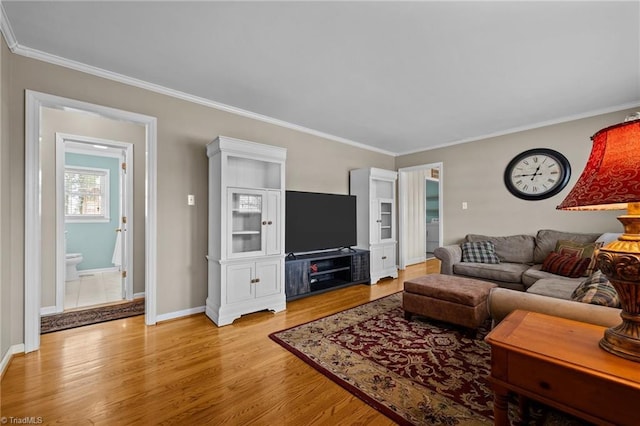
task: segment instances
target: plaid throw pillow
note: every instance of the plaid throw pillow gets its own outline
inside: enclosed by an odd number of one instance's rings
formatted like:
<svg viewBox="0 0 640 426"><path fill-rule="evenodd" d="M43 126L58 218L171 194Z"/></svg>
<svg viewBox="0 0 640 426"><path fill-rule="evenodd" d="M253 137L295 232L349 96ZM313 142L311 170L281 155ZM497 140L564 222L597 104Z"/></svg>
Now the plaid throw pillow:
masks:
<svg viewBox="0 0 640 426"><path fill-rule="evenodd" d="M462 262L484 263L493 264L499 264L500 260L496 254L493 242L489 241L479 241L477 242L466 242L462 244Z"/></svg>
<svg viewBox="0 0 640 426"><path fill-rule="evenodd" d="M588 267L591 261L591 258L583 258L578 256L568 255L563 255L556 252L551 252L545 259L542 265L542 271L550 272L555 274L572 278L577 278L582 276Z"/></svg>
<svg viewBox="0 0 640 426"><path fill-rule="evenodd" d="M604 274L601 271L597 271L581 283L574 291L571 296L572 300L580 302L593 304L617 308L620 308L620 302L619 297L615 289Z"/></svg>

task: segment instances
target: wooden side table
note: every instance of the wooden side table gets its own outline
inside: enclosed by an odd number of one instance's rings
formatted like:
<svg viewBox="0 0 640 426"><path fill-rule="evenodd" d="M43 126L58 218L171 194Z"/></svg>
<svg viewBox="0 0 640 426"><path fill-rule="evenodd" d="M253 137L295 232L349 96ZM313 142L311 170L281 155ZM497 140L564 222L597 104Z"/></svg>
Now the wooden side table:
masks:
<svg viewBox="0 0 640 426"><path fill-rule="evenodd" d="M484 338L491 346L492 352L490 380L494 391L494 413L496 425L508 425L507 407L508 392L512 391L522 397L533 399L596 424L627 425L640 425L640 416L637 405L640 401L640 364L608 353L598 346L606 328L598 326L541 314L523 311L514 311Z"/></svg>

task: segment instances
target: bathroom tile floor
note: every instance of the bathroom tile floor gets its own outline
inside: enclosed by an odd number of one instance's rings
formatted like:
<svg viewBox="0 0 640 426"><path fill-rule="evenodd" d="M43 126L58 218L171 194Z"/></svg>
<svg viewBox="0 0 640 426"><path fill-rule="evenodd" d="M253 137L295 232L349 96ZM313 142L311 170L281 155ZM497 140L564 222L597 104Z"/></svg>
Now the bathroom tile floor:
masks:
<svg viewBox="0 0 640 426"><path fill-rule="evenodd" d="M103 272L84 275L81 274L79 280L69 281L65 283L65 292L64 309L66 310L95 305L122 301L121 278L121 274L118 270L111 272Z"/></svg>

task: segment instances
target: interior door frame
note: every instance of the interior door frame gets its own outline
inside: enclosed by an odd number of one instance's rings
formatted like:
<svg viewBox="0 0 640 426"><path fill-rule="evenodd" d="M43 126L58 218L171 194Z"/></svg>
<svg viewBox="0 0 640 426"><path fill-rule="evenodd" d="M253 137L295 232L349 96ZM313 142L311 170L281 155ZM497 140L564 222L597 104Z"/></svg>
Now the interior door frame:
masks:
<svg viewBox="0 0 640 426"><path fill-rule="evenodd" d="M66 262L64 242L65 236L64 202L63 197L64 192L65 148L65 142L72 142L90 145L99 145L117 149L121 153L117 158L113 154L107 155L127 164L126 172L122 173L122 168L118 167L120 178L125 180L118 185L118 191L120 207L118 224L122 228L122 215L133 219L133 174L134 170L133 153L133 144L131 143L92 137L56 132L56 236L56 312L64 312L65 271ZM134 272L133 251L129 248L133 247L134 221L128 221L122 242L126 248L123 252L126 259L122 265L127 272L126 276L122 278L124 284L122 297L127 300L133 300L133 280ZM102 152L97 152L93 155L101 156Z"/></svg>
<svg viewBox="0 0 640 426"><path fill-rule="evenodd" d="M157 119L153 117L30 90L26 90L25 97L25 246L24 259L24 333L25 353L38 350L40 346L40 321L42 254L40 246L42 227L40 172L40 149L41 107L59 109L68 108L100 115L112 119L125 121L141 125L145 128L145 292L145 323L150 326L156 323L157 233Z"/></svg>
<svg viewBox="0 0 640 426"><path fill-rule="evenodd" d="M407 225L404 220L404 215L407 208L407 203L408 197L406 185L406 174L410 172L437 168L439 171L439 209L440 213L439 228L439 244L442 245L443 235L443 224L444 222L442 213L443 211L443 181L444 171L442 162L438 162L421 165L402 168L398 169L398 234L398 261L399 269L406 269L407 263L407 250L406 246L407 242L405 238L405 229ZM426 239L425 241L425 250L426 248Z"/></svg>

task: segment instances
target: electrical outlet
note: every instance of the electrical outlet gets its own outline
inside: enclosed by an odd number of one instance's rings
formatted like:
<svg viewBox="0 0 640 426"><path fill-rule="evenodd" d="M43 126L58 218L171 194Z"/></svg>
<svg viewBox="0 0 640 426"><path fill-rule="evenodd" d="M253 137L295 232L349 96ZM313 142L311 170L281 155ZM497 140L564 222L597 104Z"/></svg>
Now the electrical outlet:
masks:
<svg viewBox="0 0 640 426"><path fill-rule="evenodd" d="M189 206L191 206L195 205L195 196L191 194L190 193L187 197L187 202Z"/></svg>
<svg viewBox="0 0 640 426"><path fill-rule="evenodd" d="M462 209L465 210L469 207L468 206L467 202L462 202Z"/></svg>

